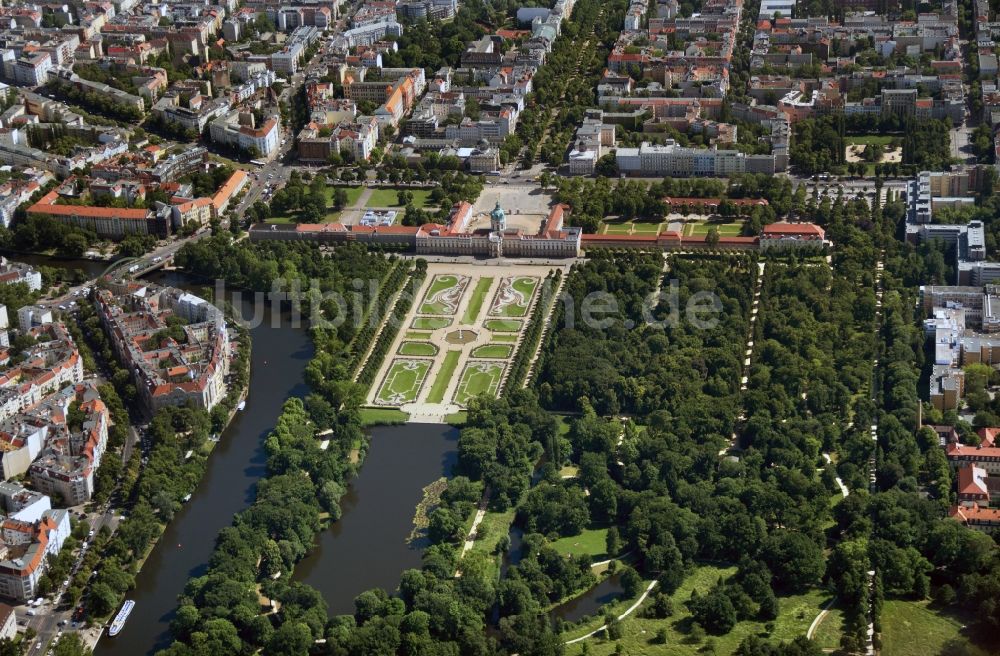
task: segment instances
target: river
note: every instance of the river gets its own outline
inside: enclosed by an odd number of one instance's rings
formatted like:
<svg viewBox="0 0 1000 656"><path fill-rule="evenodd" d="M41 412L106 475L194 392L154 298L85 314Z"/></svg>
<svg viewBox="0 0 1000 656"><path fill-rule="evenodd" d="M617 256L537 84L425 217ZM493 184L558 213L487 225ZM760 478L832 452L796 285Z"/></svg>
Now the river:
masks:
<svg viewBox="0 0 1000 656"><path fill-rule="evenodd" d="M22 253L0 249L0 255L12 261L28 264L34 267L48 267L71 272L75 270L81 271L89 278L95 278L105 272L111 265L110 261L95 260L82 258L73 258L51 257L43 255Z"/></svg>
<svg viewBox="0 0 1000 656"><path fill-rule="evenodd" d="M286 399L293 396L304 396L308 391L303 379L304 369L314 353L306 329L292 328L286 320L278 327L271 327L271 308L269 302L264 312L266 322L251 331L253 341L250 385L246 409L236 415L209 459L206 473L189 502L176 514L136 578L136 588L127 595L136 601L136 606L121 634L115 638L103 637L94 653L102 656L138 656L152 653L170 644L169 624L177 605L177 597L190 577L203 575L218 531L232 523L233 515L253 502L255 484L266 472L263 442L276 420ZM157 274L152 281L183 287L185 279L177 274ZM243 307L244 316L253 317L251 303L246 298Z"/></svg>
<svg viewBox="0 0 1000 656"><path fill-rule="evenodd" d="M98 656L139 656L149 654L170 645L169 624L188 578L204 574L218 531L231 524L233 515L253 502L255 483L266 473L263 443L287 398L307 394L303 370L314 352L306 331L283 320L279 327L271 327L272 311L267 303L262 326L251 329L253 343L250 386L246 410L237 414L210 458L207 471L192 498L173 519L136 579L136 588L127 595L137 603L123 631L115 638L102 637L95 652ZM374 429L366 460L341 502L342 517L319 536L313 552L296 568L295 577L316 587L328 602L331 614L352 613L354 596L373 587L395 590L402 570L420 566L424 539L408 543L415 509L426 485L450 473L457 456L457 430L445 425L411 424ZM198 290L198 285L183 284L189 279L174 272L151 275L150 281ZM245 318L254 315L248 298L242 307Z"/></svg>

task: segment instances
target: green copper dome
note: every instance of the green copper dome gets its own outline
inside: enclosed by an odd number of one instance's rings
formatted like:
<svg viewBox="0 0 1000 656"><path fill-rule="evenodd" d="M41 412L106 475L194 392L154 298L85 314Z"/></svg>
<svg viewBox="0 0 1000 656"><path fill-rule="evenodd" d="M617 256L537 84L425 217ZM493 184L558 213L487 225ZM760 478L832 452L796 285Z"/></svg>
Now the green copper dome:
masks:
<svg viewBox="0 0 1000 656"><path fill-rule="evenodd" d="M495 207L490 214L491 220L494 224L498 223L502 226L505 222L505 213L500 204L498 199Z"/></svg>

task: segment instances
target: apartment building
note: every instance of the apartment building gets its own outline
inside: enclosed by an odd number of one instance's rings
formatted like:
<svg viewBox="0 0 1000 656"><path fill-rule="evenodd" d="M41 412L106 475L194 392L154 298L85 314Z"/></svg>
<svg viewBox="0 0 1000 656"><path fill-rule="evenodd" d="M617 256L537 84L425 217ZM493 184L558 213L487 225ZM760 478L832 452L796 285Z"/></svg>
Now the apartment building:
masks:
<svg viewBox="0 0 1000 656"><path fill-rule="evenodd" d="M28 469L28 476L34 488L68 506L75 506L89 501L94 491L94 475L100 465L107 443L110 417L108 409L101 399L95 383L85 382L57 392L29 411L28 415L50 423L52 427L45 448ZM70 425L68 418L70 406L75 404L82 417L79 425Z"/></svg>
<svg viewBox="0 0 1000 656"><path fill-rule="evenodd" d="M13 262L4 257L0 257L0 284L16 284L21 283L26 284L31 291L39 291L42 286L42 280L41 273L27 264Z"/></svg>
<svg viewBox="0 0 1000 656"><path fill-rule="evenodd" d="M92 231L104 238L119 239L129 234L152 235L159 237L167 237L170 233L170 208L164 205L153 209L137 209L60 204L60 189L75 182L75 178L70 177L63 186L51 191L27 210L27 216L46 217Z"/></svg>
<svg viewBox="0 0 1000 656"><path fill-rule="evenodd" d="M149 415L161 407L191 403L209 410L225 396L225 380L229 368L230 348L227 324L223 313L205 300L177 289L141 286L129 284L113 290L103 289L96 293L95 304L103 325L109 334L117 357L132 373L144 409ZM185 320L179 337L164 335L170 315Z"/></svg>
<svg viewBox="0 0 1000 656"><path fill-rule="evenodd" d="M618 148L616 152L616 161L619 170L623 175L653 177L674 176L683 177L690 176L725 177L744 172L774 173L774 155L748 155L736 150L690 148L678 145L676 141L668 139L664 145L656 145L645 142L638 148Z"/></svg>
<svg viewBox="0 0 1000 656"><path fill-rule="evenodd" d="M276 116L272 116L265 119L260 126L256 126L253 114L249 112L233 111L212 121L210 125L210 137L214 143L218 143L247 152L253 153L260 159L270 160L277 154L280 146L280 119Z"/></svg>
<svg viewBox="0 0 1000 656"><path fill-rule="evenodd" d="M0 498L8 515L0 523L0 596L22 603L36 597L38 584L47 567L49 557L58 554L71 531L68 510L52 509L48 496L26 490L18 485L10 483L0 483Z"/></svg>

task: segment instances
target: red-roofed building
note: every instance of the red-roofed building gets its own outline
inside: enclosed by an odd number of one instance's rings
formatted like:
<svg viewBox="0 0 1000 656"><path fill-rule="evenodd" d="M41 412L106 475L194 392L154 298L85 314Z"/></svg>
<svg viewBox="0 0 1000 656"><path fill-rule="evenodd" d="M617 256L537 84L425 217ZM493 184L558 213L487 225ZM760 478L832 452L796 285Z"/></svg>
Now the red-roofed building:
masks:
<svg viewBox="0 0 1000 656"><path fill-rule="evenodd" d="M168 207L162 212L145 209L138 209L66 204L60 204L60 190L75 184L75 178L71 177L59 188L54 189L27 210L28 216L46 217L92 231L102 237L121 238L130 234L147 234L163 237L168 237L170 215Z"/></svg>
<svg viewBox="0 0 1000 656"><path fill-rule="evenodd" d="M1000 509L989 508L977 505L965 506L958 505L952 507L949 511L949 516L966 526L972 529L987 533L991 533L1000 527Z"/></svg>
<svg viewBox="0 0 1000 656"><path fill-rule="evenodd" d="M819 247L826 245L825 232L822 227L811 223L775 223L764 226L759 241L761 250L766 250L774 248L786 248Z"/></svg>
<svg viewBox="0 0 1000 656"><path fill-rule="evenodd" d="M945 448L945 452L950 464L956 468L975 463L983 468L991 476L1000 475L1000 448L994 447L976 447L966 446L959 443L950 443Z"/></svg>
<svg viewBox="0 0 1000 656"><path fill-rule="evenodd" d="M958 500L963 505L970 505L974 503L983 502L988 506L990 501L990 494L987 485L987 471L974 463L958 468L957 473Z"/></svg>

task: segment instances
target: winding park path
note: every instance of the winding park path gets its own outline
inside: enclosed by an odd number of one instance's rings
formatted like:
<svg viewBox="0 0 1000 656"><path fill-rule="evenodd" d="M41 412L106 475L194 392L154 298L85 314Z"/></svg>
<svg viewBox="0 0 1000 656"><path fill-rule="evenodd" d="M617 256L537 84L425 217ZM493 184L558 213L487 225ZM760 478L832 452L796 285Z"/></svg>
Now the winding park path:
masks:
<svg viewBox="0 0 1000 656"><path fill-rule="evenodd" d="M618 620L622 620L631 615L634 611L638 609L652 591L657 586L657 581L653 580L647 587L643 593L635 603L618 616ZM606 624L580 637L564 642L564 645L569 645L577 643L592 637L607 629Z"/></svg>
<svg viewBox="0 0 1000 656"><path fill-rule="evenodd" d="M836 602L836 597L832 598L813 621L806 633L806 638L810 640L812 639L815 631L828 614L830 610Z"/></svg>

